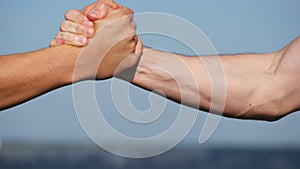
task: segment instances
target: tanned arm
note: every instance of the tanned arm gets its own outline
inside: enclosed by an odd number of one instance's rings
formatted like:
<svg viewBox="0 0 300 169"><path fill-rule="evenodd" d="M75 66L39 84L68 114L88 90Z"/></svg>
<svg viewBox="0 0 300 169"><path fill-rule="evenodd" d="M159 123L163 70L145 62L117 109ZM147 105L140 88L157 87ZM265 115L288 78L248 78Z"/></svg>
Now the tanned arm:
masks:
<svg viewBox="0 0 300 169"><path fill-rule="evenodd" d="M123 7L119 9L111 12L104 19L98 20L95 24L96 33L94 38L90 40L89 45L82 48L63 45L58 46L27 53L4 56L0 56L0 111L31 99L47 92L72 83L84 80L100 80L112 77L121 62L125 62L127 64L118 69L118 72L129 69L137 64L143 48L141 42L135 34L136 30L135 22L133 20L133 12L127 8ZM109 7L98 0L97 2L85 8L83 12L87 13L100 6L102 10ZM76 71L76 76L73 75Z"/></svg>
<svg viewBox="0 0 300 169"><path fill-rule="evenodd" d="M0 101L0 110L7 108L26 101L33 98L57 88L67 85L72 83L72 76L75 63L80 49L76 47L66 46L68 45L62 45L62 46L44 49L33 52L31 52L0 57L0 65L1 69L0 74Z"/></svg>

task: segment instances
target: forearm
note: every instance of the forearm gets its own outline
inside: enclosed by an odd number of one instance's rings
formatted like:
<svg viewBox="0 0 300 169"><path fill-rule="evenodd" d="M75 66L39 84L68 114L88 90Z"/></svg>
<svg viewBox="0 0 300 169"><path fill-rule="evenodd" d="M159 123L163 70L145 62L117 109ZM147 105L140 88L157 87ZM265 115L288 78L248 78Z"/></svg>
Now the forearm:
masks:
<svg viewBox="0 0 300 169"><path fill-rule="evenodd" d="M1 66L0 79L1 83L0 84L0 110L19 104L33 98L52 90L72 83L72 76L74 67L79 50L79 48L66 46L65 45L59 47L49 48L27 53L21 54L17 54L6 56L0 56L0 68Z"/></svg>
<svg viewBox="0 0 300 169"><path fill-rule="evenodd" d="M243 118L271 120L279 118L281 112L291 111L292 107L283 107L281 101L286 94L282 89L282 83L279 83L278 77L273 72L273 67L272 62L278 53L262 54L252 54L229 56L220 56L220 65L224 72L216 71L208 71L213 65L211 60L215 60L217 56L203 57L192 57L182 56L150 49L145 49L144 53L139 63L133 83L146 89L151 90L159 90L167 97L175 101L206 111L210 109L212 104L212 91L216 91L220 88L225 88L226 92L224 115L228 117ZM225 75L225 79L218 83L218 79L223 79ZM222 111L218 107L216 111Z"/></svg>
<svg viewBox="0 0 300 169"><path fill-rule="evenodd" d="M177 102L182 103L188 105L192 107L199 108L201 102L201 108L208 110L209 106L208 102L203 100L208 99L210 94L210 83L208 75L205 70L201 62L199 62L199 68L198 72L193 72L190 65L189 58L184 56L174 54L146 48L144 51L140 61L137 68L136 74L132 82L134 84L141 87L146 89L152 91L154 90L160 94L165 96ZM207 90L204 97L203 93L201 96L201 101L200 103L199 90L199 85L202 85L201 88ZM194 76L197 75L197 78ZM198 82L201 81L201 84Z"/></svg>

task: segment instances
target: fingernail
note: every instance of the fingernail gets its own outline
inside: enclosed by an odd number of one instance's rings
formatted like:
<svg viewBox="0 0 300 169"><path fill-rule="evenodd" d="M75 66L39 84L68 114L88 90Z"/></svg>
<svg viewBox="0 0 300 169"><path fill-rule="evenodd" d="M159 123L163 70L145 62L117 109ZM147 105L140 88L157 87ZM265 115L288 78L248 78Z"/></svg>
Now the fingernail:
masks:
<svg viewBox="0 0 300 169"><path fill-rule="evenodd" d="M90 12L90 14L91 16L96 17L98 16L99 12L98 10L94 9Z"/></svg>
<svg viewBox="0 0 300 169"><path fill-rule="evenodd" d="M60 39L56 39L56 42L59 44L64 44L65 43L64 39L58 38Z"/></svg>
<svg viewBox="0 0 300 169"><path fill-rule="evenodd" d="M92 24L94 23L87 20L85 20L83 24L86 26L91 27L93 27L94 24Z"/></svg>
<svg viewBox="0 0 300 169"><path fill-rule="evenodd" d="M88 29L86 29L85 32L85 34L89 36L93 36L94 34L94 29L92 28Z"/></svg>
<svg viewBox="0 0 300 169"><path fill-rule="evenodd" d="M76 37L76 40L80 42L81 44L85 44L87 40L85 37Z"/></svg>

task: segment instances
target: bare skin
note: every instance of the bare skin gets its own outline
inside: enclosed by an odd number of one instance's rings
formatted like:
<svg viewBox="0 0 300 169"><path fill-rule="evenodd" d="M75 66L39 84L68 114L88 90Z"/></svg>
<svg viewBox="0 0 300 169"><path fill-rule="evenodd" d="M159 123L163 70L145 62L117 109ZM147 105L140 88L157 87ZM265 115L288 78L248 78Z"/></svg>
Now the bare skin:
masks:
<svg viewBox="0 0 300 169"><path fill-rule="evenodd" d="M60 27L60 32L56 36L50 43L51 47L57 46L63 44L70 44L74 46L85 46L88 44L89 38L94 37L96 30L94 27L94 21L102 19L107 16L107 14L122 7L122 6L116 3L112 0L98 0L97 2L90 5L86 7L81 11L75 9L67 11L65 15L66 21L63 22Z"/></svg>
<svg viewBox="0 0 300 169"><path fill-rule="evenodd" d="M114 72L116 71L117 65L129 56L131 57L126 60L126 66L123 66L121 71L128 69L136 65L139 58L138 51L142 50L141 42L137 40L135 33L136 28L132 16L132 11L127 8L121 8L118 4L115 8L120 8L108 14L106 18L93 23L97 32L95 35L101 37L103 41L92 44L96 46L98 51L103 51L101 58L97 55L89 55L82 61L78 62L79 57L88 46L85 48L70 46L64 44L59 46L44 49L33 52L3 56L0 57L0 65L1 69L0 74L0 110L8 108L36 97L50 91L69 84L84 80L104 79L112 77ZM90 13L92 16L94 7L103 6L100 1L85 8L82 12L85 14ZM126 30L132 32L131 36L121 40L117 37L123 37L126 32L121 30ZM100 66L91 66L99 59L103 59ZM73 77L75 66L80 76ZM110 10L108 5L104 5L103 10ZM105 44L113 45L115 46L109 46Z"/></svg>
<svg viewBox="0 0 300 169"><path fill-rule="evenodd" d="M145 48L138 64L137 70L134 78L131 82L136 85L151 91L157 91L170 99L183 104L203 110L207 111L211 108L215 110L218 114L222 113L227 117L243 119L251 119L271 121L277 120L299 109L300 105L299 99L300 97L300 77L297 76L300 71L300 38L298 38L279 51L265 54L252 54L215 56L205 57L206 56L191 57L159 51L154 49ZM212 107L212 91L224 87L226 92L225 104L225 108L219 107ZM217 69L212 65L206 64L218 59L219 56L221 65L223 65L224 71L217 71L208 73L207 69ZM214 87L211 77L218 80L224 78L227 83L218 83ZM72 35L74 37L81 35L79 29L77 33ZM74 45L75 42L70 41L69 44ZM78 23L74 19L73 23Z"/></svg>
<svg viewBox="0 0 300 169"><path fill-rule="evenodd" d="M300 81L296 74L300 71L299 66L300 60L295 58L300 54L299 42L300 44L300 38L298 38L287 47L277 52L266 54L253 54L237 55L219 56L223 66L226 80L226 92L224 116L233 118L275 121L299 109L300 90L298 86ZM181 103L207 111L211 108L212 100L211 91L216 89L212 88L212 83L209 77L218 77L222 78L224 72L214 72L209 74L204 64L208 62L216 56L207 57L203 56L195 57L190 57L168 53L151 49L145 49L138 65L136 76L131 83L149 90L157 90L161 91L169 98L177 102ZM221 83L218 87L222 88L225 85ZM181 66L179 71L178 69L179 64L186 66ZM200 96L201 99L194 99ZM185 95L189 96L183 99ZM217 112L222 110L216 109Z"/></svg>

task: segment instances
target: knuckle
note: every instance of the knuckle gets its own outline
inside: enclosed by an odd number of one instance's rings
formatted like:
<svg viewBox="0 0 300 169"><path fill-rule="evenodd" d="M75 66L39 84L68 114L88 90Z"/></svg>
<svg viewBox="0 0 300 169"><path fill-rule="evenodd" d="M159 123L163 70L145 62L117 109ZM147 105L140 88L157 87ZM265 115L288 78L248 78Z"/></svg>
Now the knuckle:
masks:
<svg viewBox="0 0 300 169"><path fill-rule="evenodd" d="M133 15L133 11L131 9L127 8L122 8L119 10L121 16L122 15Z"/></svg>
<svg viewBox="0 0 300 169"><path fill-rule="evenodd" d="M130 15L129 16L131 21L135 20L134 19L134 14Z"/></svg>
<svg viewBox="0 0 300 169"><path fill-rule="evenodd" d="M133 11L129 8L123 8L127 15L133 15Z"/></svg>
<svg viewBox="0 0 300 169"><path fill-rule="evenodd" d="M136 29L135 25L130 24L128 28L127 33L129 35L135 36L136 34Z"/></svg>
<svg viewBox="0 0 300 169"><path fill-rule="evenodd" d="M123 16L123 18L122 19L125 24L127 23L127 24L131 22L131 20L129 16Z"/></svg>
<svg viewBox="0 0 300 169"><path fill-rule="evenodd" d="M137 26L136 22L132 22L131 25L134 30L138 29L137 28Z"/></svg>
<svg viewBox="0 0 300 169"><path fill-rule="evenodd" d="M130 23L131 21L131 20L129 16L126 16L125 15L124 20L126 23Z"/></svg>

